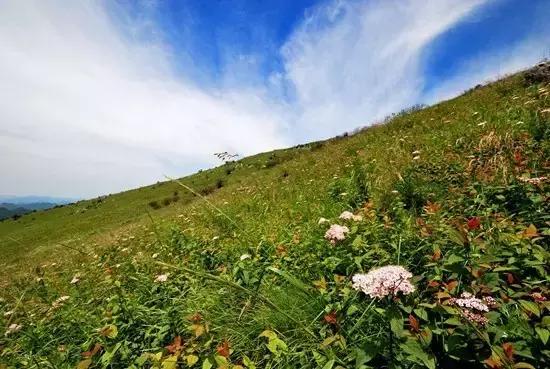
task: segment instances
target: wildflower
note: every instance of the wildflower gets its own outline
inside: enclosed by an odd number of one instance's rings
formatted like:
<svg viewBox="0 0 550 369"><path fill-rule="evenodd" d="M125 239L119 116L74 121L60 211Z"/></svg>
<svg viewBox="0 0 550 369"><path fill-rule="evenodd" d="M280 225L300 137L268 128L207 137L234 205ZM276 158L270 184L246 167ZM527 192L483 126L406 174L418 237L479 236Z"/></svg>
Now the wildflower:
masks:
<svg viewBox="0 0 550 369"><path fill-rule="evenodd" d="M349 211L345 211L340 214L339 219L346 220L351 220L353 218L354 214Z"/></svg>
<svg viewBox="0 0 550 369"><path fill-rule="evenodd" d="M349 211L345 211L340 214L339 219L344 220L362 221L362 216L360 215L356 215Z"/></svg>
<svg viewBox="0 0 550 369"><path fill-rule="evenodd" d="M15 333L21 330L23 325L14 323L10 325L6 331L5 334L6 337L11 334Z"/></svg>
<svg viewBox="0 0 550 369"><path fill-rule="evenodd" d="M473 311L466 310L462 310L462 315L469 321L478 325L484 326L488 323L488 319L484 316L482 314L471 312Z"/></svg>
<svg viewBox="0 0 550 369"><path fill-rule="evenodd" d="M3 314L5 318L6 317L11 317L9 316L13 315L14 311L12 310L8 310L10 311L7 311Z"/></svg>
<svg viewBox="0 0 550 369"><path fill-rule="evenodd" d="M159 255L158 253L154 253L152 256L153 259L157 258Z"/></svg>
<svg viewBox="0 0 550 369"><path fill-rule="evenodd" d="M318 222L319 225L324 224L329 222L329 220L323 217L321 217Z"/></svg>
<svg viewBox="0 0 550 369"><path fill-rule="evenodd" d="M335 224L333 224L326 232L324 237L332 244L336 244L337 241L341 241L345 239L346 235L349 231L348 227Z"/></svg>
<svg viewBox="0 0 550 369"><path fill-rule="evenodd" d="M355 274L352 279L353 282L352 287L357 290L362 292L368 295L372 298L381 298L401 292L405 295L407 295L415 291L415 288L410 281L412 274L404 268L400 266L393 266L391 265L371 270L366 274Z"/></svg>
<svg viewBox="0 0 550 369"><path fill-rule="evenodd" d="M484 296L482 300L489 308L493 308L497 307L497 303L495 299L493 297L489 296Z"/></svg>
<svg viewBox="0 0 550 369"><path fill-rule="evenodd" d="M416 150L412 152L413 157L414 156L418 156L421 152L418 150Z"/></svg>
<svg viewBox="0 0 550 369"><path fill-rule="evenodd" d="M70 282L72 284L76 284L80 282L80 277L78 274L74 276Z"/></svg>
<svg viewBox="0 0 550 369"><path fill-rule="evenodd" d="M155 282L163 283L161 282L166 282L168 278L169 274L170 273L165 273L167 274L161 274L157 276L156 275Z"/></svg>
<svg viewBox="0 0 550 369"><path fill-rule="evenodd" d="M461 298L454 298L450 300L451 304L459 306L459 307L471 310L476 310L482 312L487 312L490 310L483 300L474 297L471 293L465 292L461 294Z"/></svg>
<svg viewBox="0 0 550 369"><path fill-rule="evenodd" d="M241 261L251 258L251 255L249 254L244 254L240 256L240 259Z"/></svg>
<svg viewBox="0 0 550 369"><path fill-rule="evenodd" d="M521 182L530 184L534 185L538 185L549 180L549 177L542 176L540 177L530 178L518 177L517 179Z"/></svg>

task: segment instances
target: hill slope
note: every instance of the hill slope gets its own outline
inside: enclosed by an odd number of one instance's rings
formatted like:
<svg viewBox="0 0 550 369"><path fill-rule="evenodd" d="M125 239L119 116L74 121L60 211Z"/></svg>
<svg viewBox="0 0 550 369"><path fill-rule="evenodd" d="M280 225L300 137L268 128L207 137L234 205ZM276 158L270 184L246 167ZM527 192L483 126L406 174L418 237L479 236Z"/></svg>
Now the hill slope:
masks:
<svg viewBox="0 0 550 369"><path fill-rule="evenodd" d="M550 88L544 66L471 91L455 99L422 110L399 114L385 124L372 127L353 135L251 157L181 179L74 204L0 223L0 242L3 264L3 322L8 331L0 341L0 360L15 365L69 367L161 367L334 368L405 367L509 367L518 363L539 367L550 366L548 284L549 188L547 178L550 167ZM379 266L400 264L411 272L415 293L373 298L352 288L351 276ZM328 224L317 224L320 216L347 227L344 239L331 243L324 239ZM337 219L344 210L353 212L360 221Z"/></svg>

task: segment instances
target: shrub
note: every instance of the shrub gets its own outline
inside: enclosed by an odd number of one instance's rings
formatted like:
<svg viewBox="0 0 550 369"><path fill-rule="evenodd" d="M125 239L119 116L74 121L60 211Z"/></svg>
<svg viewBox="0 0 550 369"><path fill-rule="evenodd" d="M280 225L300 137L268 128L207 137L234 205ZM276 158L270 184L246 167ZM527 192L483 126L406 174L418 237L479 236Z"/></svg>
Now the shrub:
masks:
<svg viewBox="0 0 550 369"><path fill-rule="evenodd" d="M161 208L162 206L157 202L159 201L153 200L155 201L150 201L148 204L150 207L156 210Z"/></svg>

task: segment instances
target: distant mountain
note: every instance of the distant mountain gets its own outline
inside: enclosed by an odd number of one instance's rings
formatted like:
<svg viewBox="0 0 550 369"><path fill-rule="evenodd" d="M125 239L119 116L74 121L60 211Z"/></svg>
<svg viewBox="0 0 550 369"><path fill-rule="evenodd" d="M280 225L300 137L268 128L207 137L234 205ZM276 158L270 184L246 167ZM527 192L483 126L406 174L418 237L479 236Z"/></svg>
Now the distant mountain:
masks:
<svg viewBox="0 0 550 369"><path fill-rule="evenodd" d="M17 217L33 211L30 209L25 208L21 207L9 209L4 207L0 206L0 221L11 217Z"/></svg>
<svg viewBox="0 0 550 369"><path fill-rule="evenodd" d="M41 203L49 203L57 205L60 204L66 204L78 201L80 199L72 198L56 197L31 195L27 196L0 195L0 203L22 204Z"/></svg>
<svg viewBox="0 0 550 369"><path fill-rule="evenodd" d="M58 203L46 202L41 202L33 203L35 202L27 203L18 203L0 202L0 208L4 208L8 210L15 210L19 208L23 208L31 210L42 210L51 208L57 205L58 205Z"/></svg>
<svg viewBox="0 0 550 369"><path fill-rule="evenodd" d="M58 205L62 205L77 201L77 199L65 198L60 198L44 196L12 196L0 195L0 220L7 219L7 218L20 216L37 210L44 210L52 208Z"/></svg>

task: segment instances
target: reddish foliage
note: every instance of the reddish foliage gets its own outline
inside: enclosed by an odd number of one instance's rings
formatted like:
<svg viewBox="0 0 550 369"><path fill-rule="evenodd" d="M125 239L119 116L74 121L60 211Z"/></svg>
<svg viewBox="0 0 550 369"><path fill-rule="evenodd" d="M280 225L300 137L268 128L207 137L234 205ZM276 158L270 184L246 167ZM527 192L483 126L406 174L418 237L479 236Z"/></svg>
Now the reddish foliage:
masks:
<svg viewBox="0 0 550 369"><path fill-rule="evenodd" d="M338 325L336 312L333 311L328 314L324 315L324 320L327 324L334 325Z"/></svg>
<svg viewBox="0 0 550 369"><path fill-rule="evenodd" d="M411 313L408 317L408 320L411 331L417 333L420 331L420 327L418 319L416 319Z"/></svg>
<svg viewBox="0 0 550 369"><path fill-rule="evenodd" d="M99 352L102 348L102 346L98 343L96 343L92 349L88 351L82 353L81 355L86 358L90 358L92 357Z"/></svg>
<svg viewBox="0 0 550 369"><path fill-rule="evenodd" d="M224 340L216 349L217 353L221 356L228 358L230 354L230 346L228 341L226 340Z"/></svg>
<svg viewBox="0 0 550 369"><path fill-rule="evenodd" d="M173 341L170 345L166 346L166 349L172 354L176 353L181 351L183 347L183 342L181 337L180 336L176 336Z"/></svg>
<svg viewBox="0 0 550 369"><path fill-rule="evenodd" d="M471 217L467 222L467 226L469 230L474 230L479 228L481 224L479 217Z"/></svg>
<svg viewBox="0 0 550 369"><path fill-rule="evenodd" d="M439 248L435 250L431 258L432 261L436 261L440 259L441 257L441 251Z"/></svg>
<svg viewBox="0 0 550 369"><path fill-rule="evenodd" d="M514 351L514 349L512 343L506 342L502 344L502 347L506 356L509 359L507 360L513 361Z"/></svg>

